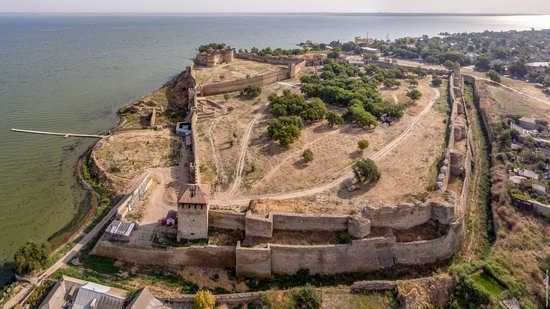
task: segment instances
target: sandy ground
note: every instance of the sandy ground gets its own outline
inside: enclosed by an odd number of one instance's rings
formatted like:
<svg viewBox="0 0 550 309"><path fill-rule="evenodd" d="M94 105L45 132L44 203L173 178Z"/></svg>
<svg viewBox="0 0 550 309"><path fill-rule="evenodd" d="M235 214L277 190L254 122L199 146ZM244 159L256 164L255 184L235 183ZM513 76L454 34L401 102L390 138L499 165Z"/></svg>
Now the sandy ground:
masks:
<svg viewBox="0 0 550 309"><path fill-rule="evenodd" d="M423 94L423 98L407 109L404 117L394 125L387 127L381 126L373 130L367 130L347 123L339 128L330 128L325 122L314 124L303 129L301 138L293 144L289 150L284 150L267 136L267 128L270 118L266 116L258 124L254 131L250 144L248 160L256 167L256 172L246 175L242 190L248 195L257 195L298 190L314 186L340 174L356 159L374 153L391 140L395 138L409 125L412 120L428 103L433 97L433 91L428 84L428 79L422 81L418 88ZM305 149L311 149L315 157L313 161L307 165L303 163L301 155ZM357 149L357 141L367 139L370 145L368 149L362 152ZM407 89L402 86L403 89L388 91L389 95L403 96ZM439 125L444 126L441 119Z"/></svg>
<svg viewBox="0 0 550 309"><path fill-rule="evenodd" d="M196 67L196 78L199 85L204 85L212 83L241 79L252 77L275 71L288 67L283 65L276 65L239 59L235 59L234 61L228 64L223 64L215 67L209 68Z"/></svg>
<svg viewBox="0 0 550 309"><path fill-rule="evenodd" d="M106 171L116 176L129 180L149 168L164 167L172 165L171 159L177 158L177 151L180 144L179 139L172 134L171 130L166 129L161 131L145 130L131 131L118 134L109 137L100 143L94 150L99 163Z"/></svg>

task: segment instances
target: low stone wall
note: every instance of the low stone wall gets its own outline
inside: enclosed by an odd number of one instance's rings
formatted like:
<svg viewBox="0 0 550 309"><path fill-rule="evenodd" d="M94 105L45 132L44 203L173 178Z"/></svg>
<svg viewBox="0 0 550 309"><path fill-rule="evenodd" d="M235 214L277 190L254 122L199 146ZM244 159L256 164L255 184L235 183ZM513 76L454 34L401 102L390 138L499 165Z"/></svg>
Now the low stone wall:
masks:
<svg viewBox="0 0 550 309"><path fill-rule="evenodd" d="M125 199L119 206L117 210L117 218L121 218L125 216L138 202L146 193L150 187L152 183L152 179L148 174L136 187L133 191L129 193Z"/></svg>
<svg viewBox="0 0 550 309"><path fill-rule="evenodd" d="M98 241L90 254L104 256L125 262L143 265L158 266L195 266L221 268L231 267L235 266L236 250L235 246L207 246L185 247L170 247L166 249L128 247L120 243L113 243L103 239Z"/></svg>
<svg viewBox="0 0 550 309"><path fill-rule="evenodd" d="M245 235L247 236L267 238L272 238L274 228L272 214L270 214L268 218L252 214L248 211L245 217Z"/></svg>
<svg viewBox="0 0 550 309"><path fill-rule="evenodd" d="M251 85L267 86L268 85L278 81L283 80L290 78L290 73L288 68L277 71L249 78L230 81L217 83L208 84L203 86L198 89L202 96L207 96L220 94L238 91L240 91Z"/></svg>

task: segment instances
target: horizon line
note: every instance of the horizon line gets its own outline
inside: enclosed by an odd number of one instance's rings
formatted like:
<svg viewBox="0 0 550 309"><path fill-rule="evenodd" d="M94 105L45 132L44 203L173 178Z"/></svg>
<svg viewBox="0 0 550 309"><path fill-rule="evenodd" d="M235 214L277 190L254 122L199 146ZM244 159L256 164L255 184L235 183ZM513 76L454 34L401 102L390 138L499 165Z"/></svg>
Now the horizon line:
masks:
<svg viewBox="0 0 550 309"><path fill-rule="evenodd" d="M541 16L550 15L550 13L472 13L430 12L350 12L344 11L334 12L312 11L297 12L299 11L264 12L260 11L256 12L187 12L52 12L31 12L9 11L0 11L0 15L67 15L71 14L78 15L115 15L119 14L124 15L129 15L133 14L140 15L170 15L193 14L217 14L221 15L240 14L323 14L335 14L358 15L434 15L457 16Z"/></svg>

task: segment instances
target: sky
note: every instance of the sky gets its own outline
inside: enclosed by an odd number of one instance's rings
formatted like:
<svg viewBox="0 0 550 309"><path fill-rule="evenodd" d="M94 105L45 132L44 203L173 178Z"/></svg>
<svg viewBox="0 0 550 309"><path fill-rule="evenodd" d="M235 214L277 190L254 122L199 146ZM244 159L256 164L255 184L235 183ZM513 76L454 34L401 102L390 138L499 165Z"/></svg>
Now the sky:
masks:
<svg viewBox="0 0 550 309"><path fill-rule="evenodd" d="M71 13L183 13L206 12L219 13L242 12L376 12L401 13L470 13L493 14L550 14L550 0L391 0L277 0L273 1L261 0L124 0L0 0L0 12L46 13L50 12Z"/></svg>

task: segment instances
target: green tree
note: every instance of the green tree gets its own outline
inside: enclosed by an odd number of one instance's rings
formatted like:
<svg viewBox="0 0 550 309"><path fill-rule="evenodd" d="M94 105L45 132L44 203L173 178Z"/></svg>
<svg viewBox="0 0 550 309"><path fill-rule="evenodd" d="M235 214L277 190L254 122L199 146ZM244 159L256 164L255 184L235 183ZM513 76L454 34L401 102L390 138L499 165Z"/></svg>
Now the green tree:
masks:
<svg viewBox="0 0 550 309"><path fill-rule="evenodd" d="M196 293L194 303L194 308L197 309L214 309L215 303L215 298L213 294L210 291L206 290L201 290Z"/></svg>
<svg viewBox="0 0 550 309"><path fill-rule="evenodd" d="M304 161L304 162L308 163L312 161L313 161L314 157L313 151L311 149L307 149L302 153L302 157Z"/></svg>
<svg viewBox="0 0 550 309"><path fill-rule="evenodd" d="M284 116L276 119L271 122L268 127L268 133L271 138L279 142L284 148L288 148L294 141L300 137L301 133L301 129L303 126L303 122L301 118L296 116Z"/></svg>
<svg viewBox="0 0 550 309"><path fill-rule="evenodd" d="M409 84L412 86L417 86L419 84L417 80L415 79L411 79L410 81L409 79Z"/></svg>
<svg viewBox="0 0 550 309"><path fill-rule="evenodd" d="M32 272L41 268L46 262L50 253L50 248L45 242L37 243L29 240L26 244L17 250L14 256L15 269L17 273L23 275L28 274Z"/></svg>
<svg viewBox="0 0 550 309"><path fill-rule="evenodd" d="M300 309L317 309L321 308L322 302L322 298L312 285L307 284L305 287L297 289L292 292L292 298L295 304L295 308Z"/></svg>
<svg viewBox="0 0 550 309"><path fill-rule="evenodd" d="M410 98L411 99L413 103L420 99L422 97L422 93L418 90L417 89L413 89L413 90L407 92L406 96Z"/></svg>
<svg viewBox="0 0 550 309"><path fill-rule="evenodd" d="M359 140L358 143L358 148L362 151L368 148L369 144L368 140Z"/></svg>
<svg viewBox="0 0 550 309"><path fill-rule="evenodd" d="M448 61L445 61L443 65L449 70L452 70L454 66L454 62L450 60L446 60Z"/></svg>
<svg viewBox="0 0 550 309"><path fill-rule="evenodd" d="M487 73L486 74L486 75L490 80L494 82L499 83L501 82L501 78L499 74L496 71L492 70Z"/></svg>
<svg viewBox="0 0 550 309"><path fill-rule="evenodd" d="M386 88L390 88L397 87L401 84L400 83L398 80L392 78L388 78L384 80L383 83Z"/></svg>
<svg viewBox="0 0 550 309"><path fill-rule="evenodd" d="M490 64L491 60L487 56L483 55L477 58L475 64L475 68L479 70L486 71L490 69Z"/></svg>
<svg viewBox="0 0 550 309"><path fill-rule="evenodd" d="M439 87L441 86L443 82L441 78L437 76L434 76L432 80L432 85L435 87Z"/></svg>
<svg viewBox="0 0 550 309"><path fill-rule="evenodd" d="M261 94L262 90L260 86L258 85L252 85L248 86L239 93L243 96L253 97L257 97Z"/></svg>
<svg viewBox="0 0 550 309"><path fill-rule="evenodd" d="M370 182L375 182L380 179L381 175L375 163L370 159L360 159L353 164L352 168L355 176L358 181L363 182L369 181Z"/></svg>
<svg viewBox="0 0 550 309"><path fill-rule="evenodd" d="M329 126L333 127L339 125L343 124L343 119L341 115L335 112L328 112L326 116Z"/></svg>

